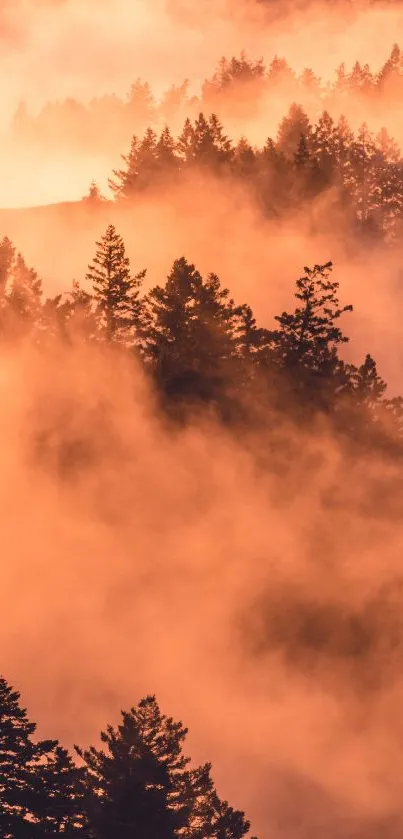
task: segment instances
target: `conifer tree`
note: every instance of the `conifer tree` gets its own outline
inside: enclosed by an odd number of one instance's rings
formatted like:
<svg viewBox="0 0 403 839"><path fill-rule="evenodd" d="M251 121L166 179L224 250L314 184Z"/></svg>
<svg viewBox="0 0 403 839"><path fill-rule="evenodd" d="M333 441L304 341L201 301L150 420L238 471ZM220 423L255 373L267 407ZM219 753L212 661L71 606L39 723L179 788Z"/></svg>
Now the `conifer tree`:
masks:
<svg viewBox="0 0 403 839"><path fill-rule="evenodd" d="M139 160L140 139L134 134L131 141L129 153L126 155L121 155L122 159L126 165L126 169L121 169L113 170L113 178L108 178L108 186L114 194L116 200L129 199L133 197L137 190L139 168L138 164Z"/></svg>
<svg viewBox="0 0 403 839"><path fill-rule="evenodd" d="M42 304L42 282L34 268L28 268L22 255L18 253L11 271L11 286L7 297L8 307L8 326L14 336L20 336L26 334L40 323Z"/></svg>
<svg viewBox="0 0 403 839"><path fill-rule="evenodd" d="M84 830L86 822L85 813L86 790L84 769L77 767L69 753L62 746L57 745L48 756L46 762L38 766L38 777L41 802L41 838L45 839L62 835L66 839L78 839L85 836Z"/></svg>
<svg viewBox="0 0 403 839"><path fill-rule="evenodd" d="M12 268L14 263L15 253L15 249L9 238L5 236L0 243L0 302L4 300L6 294Z"/></svg>
<svg viewBox="0 0 403 839"><path fill-rule="evenodd" d="M211 399L224 384L229 367L236 354L236 335L240 314L229 294L228 290L221 288L219 278L211 273L205 281L192 264L182 258L175 261L164 288L157 285L146 297L147 327L145 338L146 351L158 380L166 392L171 395L188 395L202 398Z"/></svg>
<svg viewBox="0 0 403 839"><path fill-rule="evenodd" d="M327 376L334 374L339 362L337 351L339 345L347 342L348 338L344 336L337 322L345 312L352 311L352 305L340 306L338 296L339 282L329 279L333 263L329 262L323 265L316 265L312 268L304 267L305 274L297 281L295 296L299 303L293 313L284 312L275 318L280 325L280 329L272 333L273 340L277 346L278 355L282 365L287 369L304 368L312 372Z"/></svg>
<svg viewBox="0 0 403 839"><path fill-rule="evenodd" d="M159 108L159 114L165 121L170 122L179 116L177 115L182 112L187 104L188 94L189 80L185 79L181 85L171 85L169 89L164 92Z"/></svg>
<svg viewBox="0 0 403 839"><path fill-rule="evenodd" d="M139 126L139 130L141 131L154 120L155 114L155 101L149 83L144 82L139 78L131 85L126 106L130 114L132 121Z"/></svg>
<svg viewBox="0 0 403 839"><path fill-rule="evenodd" d="M177 141L177 149L180 156L186 164L206 165L216 170L231 162L233 155L232 143L224 133L223 128L217 116L213 113L207 120L204 114L200 113L193 126L188 118L186 121L183 130Z"/></svg>
<svg viewBox="0 0 403 839"><path fill-rule="evenodd" d="M100 337L99 332L100 326L94 299L90 293L82 288L77 280L73 280L71 292L66 297L57 307L59 316L59 324L61 327L62 337L68 342L79 340L92 341Z"/></svg>
<svg viewBox="0 0 403 839"><path fill-rule="evenodd" d="M322 170L330 181L337 158L337 145L336 141L337 129L332 118L328 112L324 111L321 115L311 134L310 142L310 146L312 153Z"/></svg>
<svg viewBox="0 0 403 839"><path fill-rule="evenodd" d="M159 166L162 174L167 175L171 174L177 171L179 166L179 161L175 151L175 141L171 134L169 127L165 126L161 133L156 145L156 150Z"/></svg>
<svg viewBox="0 0 403 839"><path fill-rule="evenodd" d="M304 135L307 140L310 136L311 132L311 127L308 116L298 104L294 103L291 106L287 115L280 123L277 136L277 149L289 159L292 160L297 150L301 135Z"/></svg>
<svg viewBox="0 0 403 839"><path fill-rule="evenodd" d="M73 767L65 752L59 749L56 741L33 741L36 725L30 722L25 709L20 707L20 694L9 685L4 678L0 678L0 836L4 839L45 839L63 832L62 828L70 825L71 831L63 831L69 839L76 835L80 822L80 811ZM66 786L64 773L69 766L69 782Z"/></svg>
<svg viewBox="0 0 403 839"><path fill-rule="evenodd" d="M105 198L101 194L99 187L96 181L92 180L89 189L88 194L84 196L82 200L88 205L95 208L101 205L105 202Z"/></svg>
<svg viewBox="0 0 403 839"><path fill-rule="evenodd" d="M145 133L138 149L137 164L137 189L142 190L157 183L161 168L158 156L157 140L157 136L155 132L152 128L148 128Z"/></svg>
<svg viewBox="0 0 403 839"><path fill-rule="evenodd" d="M245 137L242 136L236 146L234 152L233 165L234 163L234 170L238 176L245 178L249 178L255 173L256 167L256 155L254 150Z"/></svg>
<svg viewBox="0 0 403 839"><path fill-rule="evenodd" d="M88 826L98 839L181 839L201 839L206 836L215 839L242 839L250 827L244 815L219 799L211 778L209 764L193 769L189 769L189 758L184 755L182 750L187 731L182 724L162 714L154 696L148 696L128 712L122 712L122 722L116 729L110 726L100 735L104 748L98 749L92 746L88 750L76 749L86 765L89 789L93 792L88 801Z"/></svg>
<svg viewBox="0 0 403 839"><path fill-rule="evenodd" d="M97 244L97 249L93 263L89 266L86 278L87 282L91 285L99 319L101 329L107 341L133 343L135 336L135 330L140 326L141 316L141 302L139 294L139 289L144 278L145 270L132 277L130 269L130 261L126 255L125 246L122 238L117 232L114 226L110 224L101 240Z"/></svg>

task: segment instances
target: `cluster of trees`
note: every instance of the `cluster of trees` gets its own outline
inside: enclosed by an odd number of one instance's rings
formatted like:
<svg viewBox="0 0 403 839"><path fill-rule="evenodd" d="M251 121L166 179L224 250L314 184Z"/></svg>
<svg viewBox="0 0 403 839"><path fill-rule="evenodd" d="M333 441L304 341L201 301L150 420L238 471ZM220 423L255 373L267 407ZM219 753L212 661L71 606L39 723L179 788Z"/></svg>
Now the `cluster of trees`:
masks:
<svg viewBox="0 0 403 839"><path fill-rule="evenodd" d="M89 265L84 288L76 281L70 293L43 300L40 281L15 252L7 238L0 245L0 259L4 277L0 311L3 340L29 338L46 349L55 336L68 344L77 341L121 351L142 365L161 397L162 407L186 416L188 407L213 410L227 422L262 421L270 427L272 411L287 412L300 422L319 411L344 432L366 434L371 441L393 430L393 437L400 440L401 400L385 398L386 385L378 374L375 362L368 353L360 366L345 361L338 351L348 340L340 328L340 319L353 308L339 303L339 283L332 278L332 263L306 268L295 289L296 308L275 317L274 329L259 326L248 304L237 304L215 274L204 277L183 257L175 261L165 283L144 293L143 282L146 272L132 273L124 242L112 224L97 244L94 261Z"/></svg>
<svg viewBox="0 0 403 839"><path fill-rule="evenodd" d="M234 809L219 797L211 776L211 763L189 768L190 759L182 753L187 730L182 724L163 714L154 696L148 696L128 711L122 712L121 723L115 728L110 725L101 734L101 748L92 746L86 750L75 747L76 759L55 740L35 740L36 724L30 721L20 702L20 694L11 687L4 678L0 678L0 834L3 839L46 839L62 835L66 839L174 839L241 839L249 830L250 825L242 811Z"/></svg>
<svg viewBox="0 0 403 839"><path fill-rule="evenodd" d="M389 57L379 72L373 72L368 64L362 65L357 61L349 72L343 64L338 67L333 83L324 82L309 67L297 75L284 58L276 56L268 66L261 60L250 60L244 52L238 57L222 58L212 77L204 82L199 95L190 95L188 79L178 85L173 85L165 92L160 101L156 100L148 83L139 78L132 84L125 101L112 93L92 100L87 106L70 97L64 101L47 103L36 117L30 114L25 104L21 103L14 116L10 129L10 136L14 143L20 139L25 144L44 144L48 147L88 149L93 152L114 154L133 132L141 133L150 125L158 130L168 123L176 133L186 117L192 120L201 112L219 112L229 125L241 118L247 122L256 118L261 122L267 112L277 109L276 101L300 102L313 118L326 109L335 116L345 111L352 112L357 102L365 105L366 112L383 121L389 109L400 102L403 89L403 53L396 43Z"/></svg>
<svg viewBox="0 0 403 839"><path fill-rule="evenodd" d="M393 242L400 236L403 217L403 160L396 144L384 128L375 137L364 123L355 136L344 117L335 122L327 111L323 112L316 124L312 125L307 115L299 105L293 104L285 118L281 121L276 139L268 138L263 148L253 147L244 136L236 145L228 138L216 114L206 118L202 112L193 123L187 118L177 139L166 126L159 135L151 128L147 129L143 137L133 136L128 154L123 156L125 167L114 172L109 185L117 200L130 199L149 188L168 187L190 172L200 169L222 177L241 179L257 200L267 215L273 217L300 210L310 201L332 187L332 205L328 208L329 218L335 213L355 232ZM92 198L101 198L94 192Z"/></svg>

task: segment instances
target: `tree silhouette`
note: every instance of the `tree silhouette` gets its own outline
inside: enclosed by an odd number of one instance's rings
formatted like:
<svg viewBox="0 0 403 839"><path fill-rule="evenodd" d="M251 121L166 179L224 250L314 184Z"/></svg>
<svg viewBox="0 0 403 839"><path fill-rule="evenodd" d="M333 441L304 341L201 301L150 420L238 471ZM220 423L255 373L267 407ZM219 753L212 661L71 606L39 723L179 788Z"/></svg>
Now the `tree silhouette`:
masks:
<svg viewBox="0 0 403 839"><path fill-rule="evenodd" d="M4 237L0 243L0 302L3 301L6 294L8 284L10 277L12 267L14 263L15 253L15 249L12 243L8 237Z"/></svg>
<svg viewBox="0 0 403 839"><path fill-rule="evenodd" d="M83 824L82 787L80 792L80 773L74 766L66 751L60 748L56 741L49 740L36 742L32 739L37 726L30 722L25 711L20 705L20 694L9 685L4 678L0 678L0 834L3 839L46 839L63 833L68 839L82 835L81 828Z"/></svg>
<svg viewBox="0 0 403 839"><path fill-rule="evenodd" d="M294 102L290 108L288 114L280 123L277 136L277 149L290 159L293 159L297 149L302 134L305 138L309 138L311 131L311 126L308 117L301 107Z"/></svg>
<svg viewBox="0 0 403 839"><path fill-rule="evenodd" d="M236 355L236 331L240 315L227 289L222 289L217 275L211 274L204 281L198 271L183 258L175 261L164 288L157 285L146 297L147 323L145 340L146 351L157 378L165 392L171 395L196 397L209 400L214 398L219 388L223 387L231 362Z"/></svg>
<svg viewBox="0 0 403 839"><path fill-rule="evenodd" d="M128 342L133 342L135 337L135 330L140 326L141 318L141 301L139 295L139 289L145 274L145 270L132 277L130 269L130 262L126 254L124 243L114 226L110 224L101 240L97 243L97 248L93 263L89 266L86 278L87 282L91 284L101 327L107 341Z"/></svg>
<svg viewBox="0 0 403 839"><path fill-rule="evenodd" d="M48 756L46 763L39 767L38 775L41 800L41 837L55 837L61 835L67 839L77 839L86 835L84 831L86 825L85 808L86 791L84 770L77 767L69 753L58 744Z"/></svg>
<svg viewBox="0 0 403 839"><path fill-rule="evenodd" d="M86 765L89 789L93 792L88 801L88 821L90 829L98 839L132 838L151 839L200 839L207 836L213 839L241 839L250 827L243 814L219 799L211 778L209 764L193 769L189 768L189 758L184 755L182 749L187 732L182 724L162 714L154 696L148 696L127 712L122 712L122 722L116 729L110 726L100 735L104 748L98 749L92 746L88 750L76 749Z"/></svg>
<svg viewBox="0 0 403 839"><path fill-rule="evenodd" d="M340 307L338 296L339 282L329 279L332 268L332 262L321 265L316 265L312 268L304 267L305 274L297 281L295 296L299 304L293 312L285 312L275 318L280 325L280 329L272 333L273 345L276 349L280 365L286 374L295 392L300 394L306 400L311 400L313 408L315 399L322 400L330 392L332 397L345 378L344 366L338 355L338 346L348 341L338 325L339 318L346 312L353 310L351 305Z"/></svg>
<svg viewBox="0 0 403 839"><path fill-rule="evenodd" d="M10 280L11 285L8 297L8 328L15 337L19 337L25 335L40 324L42 305L42 282L35 270L27 267L23 256L19 253L12 268Z"/></svg>

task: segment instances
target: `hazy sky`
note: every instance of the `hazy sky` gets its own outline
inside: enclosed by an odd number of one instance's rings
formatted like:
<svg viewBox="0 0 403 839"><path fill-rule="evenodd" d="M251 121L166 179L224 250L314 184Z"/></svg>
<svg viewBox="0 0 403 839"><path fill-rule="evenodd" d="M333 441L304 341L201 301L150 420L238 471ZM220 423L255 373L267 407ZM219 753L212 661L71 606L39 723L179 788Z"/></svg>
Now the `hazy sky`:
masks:
<svg viewBox="0 0 403 839"><path fill-rule="evenodd" d="M269 61L276 52L285 55L297 70L308 64L324 75L330 75L343 59L349 65L358 58L379 66L403 30L402 11L369 11L350 21L338 12L330 15L328 6L298 14L289 15L265 28L258 19L257 7L204 0L197 4L197 13L188 0L99 0L96 4L91 0L19 0L8 2L2 2L1 98L3 123L20 97L38 105L50 97L72 95L85 98L100 92L124 92L138 75L148 79L158 91L173 81L189 77L196 83L212 72L215 63L222 54L238 53L244 46L255 58L264 55Z"/></svg>

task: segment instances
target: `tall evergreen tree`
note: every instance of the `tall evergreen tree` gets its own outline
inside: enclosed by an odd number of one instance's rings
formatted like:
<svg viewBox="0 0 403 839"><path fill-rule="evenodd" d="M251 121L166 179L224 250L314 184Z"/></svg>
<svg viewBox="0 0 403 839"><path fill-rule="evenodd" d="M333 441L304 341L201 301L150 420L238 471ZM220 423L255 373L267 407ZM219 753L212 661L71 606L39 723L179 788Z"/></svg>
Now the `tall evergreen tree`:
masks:
<svg viewBox="0 0 403 839"><path fill-rule="evenodd" d="M287 115L281 122L279 126L277 138L277 149L289 159L292 160L297 150L301 135L308 139L311 133L311 127L308 116L298 104L294 103L291 106Z"/></svg>
<svg viewBox="0 0 403 839"><path fill-rule="evenodd" d="M186 395L209 399L214 398L219 388L224 386L229 367L236 354L236 332L240 314L227 289L223 289L217 276L211 273L205 281L192 264L182 258L175 261L164 288L157 285L146 297L147 319L146 351L159 382L169 395Z"/></svg>
<svg viewBox="0 0 403 839"><path fill-rule="evenodd" d="M76 749L86 765L89 789L93 792L88 801L88 826L98 839L188 839L242 839L250 827L244 815L219 799L210 775L210 764L190 770L189 759L182 750L187 731L182 724L162 714L154 696L148 696L128 712L122 712L122 722L116 729L110 726L100 736L105 749L91 747L87 750Z"/></svg>
<svg viewBox="0 0 403 839"><path fill-rule="evenodd" d="M132 122L136 123L138 130L142 131L154 120L155 116L156 105L149 83L144 82L139 78L131 85L126 106Z"/></svg>
<svg viewBox="0 0 403 839"><path fill-rule="evenodd" d="M222 166L231 162L233 154L232 143L224 133L223 128L217 116L213 113L207 120L204 114L200 113L193 126L187 118L182 132L177 141L177 150L184 163L208 166L213 170L219 170Z"/></svg>
<svg viewBox="0 0 403 839"><path fill-rule="evenodd" d="M15 253L15 249L9 238L5 236L0 243L0 302L3 301L6 294L12 268L14 263Z"/></svg>
<svg viewBox="0 0 403 839"><path fill-rule="evenodd" d="M179 167L179 160L175 152L175 141L168 126L165 126L161 133L156 145L156 151L161 174L168 175L175 173Z"/></svg>
<svg viewBox="0 0 403 839"><path fill-rule="evenodd" d="M86 825L85 809L86 791L84 770L77 767L69 753L62 746L57 745L48 756L46 762L40 765L38 769L38 778L41 801L41 838L46 839L62 835L65 839L86 839L84 830Z"/></svg>
<svg viewBox="0 0 403 839"><path fill-rule="evenodd" d="M340 318L345 312L352 311L352 305L340 306L338 295L339 282L331 279L332 262L321 265L316 265L312 268L304 267L305 274L297 281L295 294L298 304L294 312L285 312L275 318L280 325L280 329L272 333L273 344L277 349L278 358L281 366L291 377L294 384L305 393L305 386L317 388L329 387L332 379L336 379L338 373L344 369L338 355L338 347L349 340L343 334L338 324Z"/></svg>
<svg viewBox="0 0 403 839"><path fill-rule="evenodd" d="M141 284L146 272L144 270L133 277L130 270L130 261L126 255L125 246L122 238L117 232L114 226L110 224L101 240L97 244L97 249L93 263L89 266L86 279L92 288L102 331L108 341L134 343L136 329L140 327L142 306L139 291Z"/></svg>
<svg viewBox="0 0 403 839"><path fill-rule="evenodd" d="M42 305L42 282L35 270L27 267L23 256L19 253L16 258L11 273L11 286L7 297L8 305L8 326L14 336L23 336L40 324Z"/></svg>
<svg viewBox="0 0 403 839"><path fill-rule="evenodd" d="M139 160L139 153L141 142L137 136L133 135L131 142L129 153L121 156L127 168L113 170L113 177L108 179L108 185L110 189L114 194L116 200L129 199L133 197L137 191L139 168L138 164Z"/></svg>
<svg viewBox="0 0 403 839"><path fill-rule="evenodd" d="M9 685L4 678L0 678L0 836L4 839L45 839L63 834L68 839L82 835L80 830L83 813L74 765L65 751L58 746L57 741L33 741L36 725L30 722L25 709L20 706L20 694Z"/></svg>

